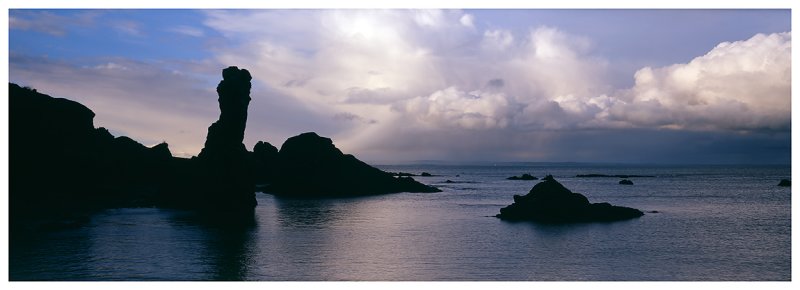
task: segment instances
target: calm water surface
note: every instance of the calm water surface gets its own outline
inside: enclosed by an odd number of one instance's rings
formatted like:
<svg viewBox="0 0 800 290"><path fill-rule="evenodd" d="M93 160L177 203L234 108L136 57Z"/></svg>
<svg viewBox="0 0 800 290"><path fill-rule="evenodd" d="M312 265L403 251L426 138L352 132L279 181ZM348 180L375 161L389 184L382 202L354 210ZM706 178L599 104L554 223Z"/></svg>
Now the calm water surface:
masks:
<svg viewBox="0 0 800 290"><path fill-rule="evenodd" d="M92 216L89 222L81 227L10 237L10 280L366 280L375 281L398 280L571 280L791 280L791 189L776 186L780 179L790 177L790 166L707 166L703 167L617 166L554 164L509 166L379 166L386 171L429 172L436 176L414 178L442 189L442 193L403 193L369 197L317 200L279 198L257 192L258 204L248 226L213 222L184 211L149 208L110 209ZM640 218L622 222L567 225L546 225L506 222L492 217L511 202L514 194L526 194L537 181L509 181L504 178L524 173L540 177L550 174L572 191L583 193L592 202L607 202L651 212ZM652 178L633 178L634 186L618 185L619 178L574 178L576 174L590 173L656 175Z"/></svg>

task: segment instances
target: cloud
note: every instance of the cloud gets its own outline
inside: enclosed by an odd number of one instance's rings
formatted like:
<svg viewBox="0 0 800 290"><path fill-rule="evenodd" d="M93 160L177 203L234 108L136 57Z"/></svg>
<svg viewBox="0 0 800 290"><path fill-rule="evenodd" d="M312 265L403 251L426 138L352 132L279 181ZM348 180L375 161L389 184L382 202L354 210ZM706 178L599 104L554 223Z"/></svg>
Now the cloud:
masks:
<svg viewBox="0 0 800 290"><path fill-rule="evenodd" d="M354 121L367 123L368 124L373 124L378 122L375 120L366 120L362 117L351 113L344 112L342 113L338 113L333 116L334 121L335 120L340 121L355 122Z"/></svg>
<svg viewBox="0 0 800 290"><path fill-rule="evenodd" d="M502 94L477 91L467 92L460 91L454 87L435 92L428 97L418 97L404 102L402 107L398 108L402 113L415 116L417 121L430 126L445 125L454 125L462 128L475 129L502 128L508 126L511 107L508 98Z"/></svg>
<svg viewBox="0 0 800 290"><path fill-rule="evenodd" d="M475 27L474 22L475 17L473 15L469 14L463 14L459 20L462 25L468 27L473 28Z"/></svg>
<svg viewBox="0 0 800 290"><path fill-rule="evenodd" d="M688 63L656 68L642 68L634 75L635 85L629 88L612 88L611 63L594 53L592 39L547 26L532 27L525 33L517 34L502 26L476 32L475 16L456 10L311 10L294 14L281 11L233 12L209 12L207 26L237 40L217 56L221 63L247 64L267 86L306 105L314 115L352 121L332 136L345 151L371 152L372 148L392 148L401 138L415 141L403 150L422 153L429 150L440 152L463 146L484 152L496 145L511 156L538 158L542 156L511 152L530 150L522 148L512 150L489 141L484 147L478 139L516 140L517 136L555 140L571 131L648 130L683 130L696 131L787 130L789 122L790 33L758 35L748 40L722 44ZM425 139L436 140L436 149L426 148ZM351 122L354 120L372 120L376 122Z"/></svg>
<svg viewBox="0 0 800 290"><path fill-rule="evenodd" d="M134 21L126 20L117 20L112 22L112 28L117 32L131 36L141 37L144 36L140 23Z"/></svg>
<svg viewBox="0 0 800 290"><path fill-rule="evenodd" d="M511 46L514 40L513 36L510 31L506 30L497 29L495 30L488 30L484 32L484 38L483 36L482 46L486 49L492 50L497 50L501 51Z"/></svg>
<svg viewBox="0 0 800 290"><path fill-rule="evenodd" d="M698 57L687 63L658 68L645 67L636 72L634 87L620 95L617 103L609 109L611 119L627 121L634 125L699 130L787 130L791 122L791 32L768 34L758 34L747 40L721 43L703 56Z"/></svg>
<svg viewBox="0 0 800 290"><path fill-rule="evenodd" d="M205 31L200 28L191 26L181 25L168 29L168 30L175 33L188 36L195 37L204 37L205 35Z"/></svg>
<svg viewBox="0 0 800 290"><path fill-rule="evenodd" d="M443 10L414 10L413 13L413 18L419 26L427 26L436 27L442 25L445 20L443 14Z"/></svg>
<svg viewBox="0 0 800 290"><path fill-rule="evenodd" d="M331 110L351 112L369 119L381 120L389 118L373 106L384 106L409 109L409 101L443 92L480 90L482 86L494 80L502 79L503 94L492 104L537 103L566 95L587 95L602 87L602 72L606 64L600 59L586 56L590 45L587 40L547 27L533 29L519 41L507 30L494 30L475 35L473 30L462 23L475 17L458 11L416 10L363 11L355 10L332 10L285 14L271 11L242 14L228 11L212 12L205 24L242 42L219 55L220 63L245 63L261 76L266 84L315 108L321 113ZM435 110L427 113L427 120L454 121L463 125L480 127L479 123L491 126L509 123L512 116L498 116L497 122L476 121L486 114L469 111L463 116L448 118L435 118ZM308 37L278 40L285 30L303 34ZM285 26L298 23L297 16L306 18L304 28ZM488 109L489 104L481 104L487 110L505 111L504 107ZM265 32L247 27L271 27ZM406 114L418 110L405 110Z"/></svg>
<svg viewBox="0 0 800 290"><path fill-rule="evenodd" d="M99 13L93 12L86 12L66 15L58 14L49 11L11 9L9 12L9 30L26 30L35 31L61 37L66 35L69 29L73 27L87 26L93 24Z"/></svg>
<svg viewBox="0 0 800 290"><path fill-rule="evenodd" d="M658 142L679 146L662 138L719 136L708 142L719 145L724 140L748 145L747 138L781 144L787 140L768 136L788 133L790 126L791 33L760 34L745 40L722 43L687 63L642 68L628 78L635 80L631 87L613 87L623 70L596 53L594 39L551 26L511 27L492 25L487 29L475 24L490 22L459 10L203 10L205 27L175 26L166 30L195 37L218 33L226 40L213 42L214 59L195 66L200 70L186 74L187 65L149 63L110 58L84 67L45 59L27 60L20 55L12 57L11 78L35 81L27 84L44 91L85 98L100 120L136 136L172 136L182 127L193 127L192 137L166 140L173 146L185 146L183 151L197 153L205 135L205 128L217 118L214 89L220 68L233 64L248 69L255 77L246 144L261 140L279 143L287 137L309 130L332 137L343 151L364 153L367 159L388 156L417 159L472 158L478 152L494 159L537 160L571 156L602 161L604 149L609 159L623 158L625 151L640 145L639 152L679 152L668 148L648 150L648 146L658 147ZM158 121L169 122L167 117L145 120L125 110L112 122L115 104L167 115L194 114L195 121L177 121L175 126L156 127ZM11 29L49 30L14 20ZM102 80L94 92L82 87L94 78ZM188 106L187 99L203 95L204 101ZM179 85L189 87L191 93L180 92ZM623 139L615 144L603 136ZM150 96L171 96L166 101ZM143 86L152 91L140 95Z"/></svg>
<svg viewBox="0 0 800 290"><path fill-rule="evenodd" d="M504 80L499 78L497 79L492 79L487 82L487 86L489 87L498 88L502 88L505 84Z"/></svg>
<svg viewBox="0 0 800 290"><path fill-rule="evenodd" d="M462 27L459 16L448 13L407 10L362 11L358 10L313 10L294 14L281 11L260 11L252 13L242 13L227 11L210 12L207 24L214 29L242 41L237 45L225 48L218 58L221 63L241 64L260 76L260 81L281 92L295 98L320 114L359 111L353 112L368 119L380 119L368 105L393 100L399 96L407 97L428 94L443 87L445 83L437 68L438 57L423 39L433 38L439 29ZM252 29L252 27L268 27L271 29Z"/></svg>

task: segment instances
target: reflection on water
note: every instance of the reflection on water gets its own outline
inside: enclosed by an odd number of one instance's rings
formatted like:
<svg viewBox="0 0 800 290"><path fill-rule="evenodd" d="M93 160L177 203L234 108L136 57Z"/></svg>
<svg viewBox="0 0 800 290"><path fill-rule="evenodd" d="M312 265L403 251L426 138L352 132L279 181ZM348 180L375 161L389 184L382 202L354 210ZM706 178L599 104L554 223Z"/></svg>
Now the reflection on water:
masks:
<svg viewBox="0 0 800 290"><path fill-rule="evenodd" d="M304 227L308 226L315 227L324 227L324 225L334 222L346 214L343 208L335 206L331 200L299 199L292 199L282 198L276 200L278 220L283 227Z"/></svg>
<svg viewBox="0 0 800 290"><path fill-rule="evenodd" d="M245 280L250 276L257 252L256 242L258 238L257 216L251 211L242 213L198 214L185 211L149 208L109 209L95 215L87 225L78 229L49 230L16 237L10 246L10 280L54 280L58 281L85 280Z"/></svg>
<svg viewBox="0 0 800 290"><path fill-rule="evenodd" d="M90 263L84 263L90 260L88 231L84 228L66 230L53 230L46 232L25 232L9 235L9 281L46 280L92 280L93 274Z"/></svg>
<svg viewBox="0 0 800 290"><path fill-rule="evenodd" d="M353 265L359 265L358 269L362 275L367 273L362 268L373 260L382 260L381 253L375 248L381 244L376 242L375 236L370 234L371 228L364 223L370 218L376 230L385 231L381 223L382 218L373 211L381 197L359 197L335 199L310 199L278 198L267 195L260 195L258 201L264 205L261 209L267 218L263 222L268 225L260 230L264 235L260 242L263 250L256 279L279 280L355 280Z"/></svg>
<svg viewBox="0 0 800 290"><path fill-rule="evenodd" d="M203 263L210 266L209 280L233 281L242 280L247 280L253 270L254 260L256 256L256 242L258 238L257 219L253 210L234 212L226 212L184 213L172 215L170 221L177 226L192 226L198 231L199 241L202 245L204 259Z"/></svg>
<svg viewBox="0 0 800 290"><path fill-rule="evenodd" d="M724 168L640 168L630 172L614 171L615 167L589 168L574 167L554 168L447 167L419 168L397 167L388 171L433 172L441 176L419 179L426 183L440 183L460 173L460 180L473 182L474 190L447 186L442 193L406 193L343 199L287 199L258 193L258 205L253 212L208 215L176 210L148 208L111 209L97 214L81 227L10 236L9 279L13 280L208 280L315 281L319 280L418 281L449 280L791 280L791 189L776 186L778 180L790 175L789 167L760 168L756 171ZM603 224L549 225L505 222L493 217L502 207L510 203L514 194L525 194L533 184L504 180L521 172L552 173L570 189L587 194L590 200L658 211L633 220ZM580 179L573 176L588 172L653 174L661 177L640 180L632 187L622 187L613 179ZM677 171L691 174L672 177Z"/></svg>
<svg viewBox="0 0 800 290"><path fill-rule="evenodd" d="M378 196L351 197L318 199L274 197L269 196L270 202L274 203L277 222L283 227L288 228L323 228L331 226L340 226L361 221L365 218L379 218L384 212L379 213L375 210L385 211L385 208L377 208L376 202L384 199L386 197Z"/></svg>

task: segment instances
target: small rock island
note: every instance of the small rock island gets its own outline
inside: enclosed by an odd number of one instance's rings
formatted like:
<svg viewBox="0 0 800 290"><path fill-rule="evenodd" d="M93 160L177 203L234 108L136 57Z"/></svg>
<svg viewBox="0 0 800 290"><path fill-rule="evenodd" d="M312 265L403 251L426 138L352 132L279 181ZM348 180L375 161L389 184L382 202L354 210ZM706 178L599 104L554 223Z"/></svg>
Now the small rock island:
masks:
<svg viewBox="0 0 800 290"><path fill-rule="evenodd" d="M512 176L505 179L509 180L538 180L538 178L527 173L526 173L519 176Z"/></svg>
<svg viewBox="0 0 800 290"><path fill-rule="evenodd" d="M623 185L632 185L634 184L631 180L627 179L623 179L618 182L618 184Z"/></svg>
<svg viewBox="0 0 800 290"><path fill-rule="evenodd" d="M530 221L547 223L607 222L631 219L639 217L645 214L637 209L611 205L607 203L590 203L586 197L579 193L574 193L555 180L552 176L548 175L542 179L543 181L535 185L526 196L514 195L514 203L501 209L497 217L503 220L516 221Z"/></svg>

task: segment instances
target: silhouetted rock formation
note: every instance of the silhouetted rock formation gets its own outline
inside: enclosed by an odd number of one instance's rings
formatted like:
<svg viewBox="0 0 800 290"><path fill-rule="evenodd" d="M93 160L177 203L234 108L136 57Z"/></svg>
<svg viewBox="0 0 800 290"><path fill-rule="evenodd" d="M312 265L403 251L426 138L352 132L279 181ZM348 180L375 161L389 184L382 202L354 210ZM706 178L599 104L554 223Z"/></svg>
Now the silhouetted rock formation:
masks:
<svg viewBox="0 0 800 290"><path fill-rule="evenodd" d="M219 120L213 123L208 129L208 133L205 145L198 157L209 160L223 159L243 154L247 151L242 142L243 140L247 117L247 110L250 100L251 76L247 70L233 66L225 69L222 71L223 79L217 87L218 99L220 110L220 115Z"/></svg>
<svg viewBox="0 0 800 290"><path fill-rule="evenodd" d="M361 195L400 192L435 192L440 190L419 183L408 177L395 177L360 161L351 155L345 155L332 144L331 140L309 133L290 138L280 150L265 142L259 142L250 153L242 143L246 125L252 77L247 70L231 67L222 70L223 79L218 86L220 118L209 127L204 148L198 156L191 159L172 157L166 142L149 148L127 137L115 137L103 128L94 128L92 111L77 102L52 97L9 83L10 147L9 161L11 224L45 217L74 216L80 211L116 207L149 206L175 207L238 213L250 213L256 204L255 191L257 181L261 190L269 190L274 193L304 196L328 196ZM77 221L86 219L72 218Z"/></svg>
<svg viewBox="0 0 800 290"><path fill-rule="evenodd" d="M417 182L409 177L401 177L395 178L392 173L384 172L365 163L348 154L344 154L333 144L331 139L318 136L315 132L309 132L287 139L278 153L275 176L269 187L262 189L266 192L278 195L313 197L330 197L367 195L402 192L437 192L441 190Z"/></svg>
<svg viewBox="0 0 800 290"><path fill-rule="evenodd" d="M628 179L626 178L643 177L654 177L656 176L648 175L616 175L596 174L579 174L575 176L581 178L606 177L612 177L623 178Z"/></svg>
<svg viewBox="0 0 800 290"><path fill-rule="evenodd" d="M785 187L790 187L791 185L791 181L786 179L782 179L779 183L778 186Z"/></svg>
<svg viewBox="0 0 800 290"><path fill-rule="evenodd" d="M278 169L277 165L279 161L278 156L279 156L278 149L274 146L267 142L260 141L253 147L253 157L255 169L255 180L257 184L262 184L269 183L276 177ZM261 191L261 189L257 189L257 191Z"/></svg>
<svg viewBox="0 0 800 290"><path fill-rule="evenodd" d="M242 143L247 119L247 109L250 101L251 75L247 70L232 66L222 70L223 79L217 87L220 118L209 127L205 145L198 157L188 160L176 160L172 168L177 176L171 190L173 196L165 197L164 204L171 206L216 210L252 209L257 203L255 199L255 181L253 173L254 165L253 158Z"/></svg>
<svg viewBox="0 0 800 290"><path fill-rule="evenodd" d="M393 176L404 177L418 176L415 174L403 172L399 172L393 173L395 172L390 172Z"/></svg>
<svg viewBox="0 0 800 290"><path fill-rule="evenodd" d="M526 173L521 176L514 176L506 178L508 180L538 180L538 178L531 175L527 173Z"/></svg>
<svg viewBox="0 0 800 290"><path fill-rule="evenodd" d="M632 185L634 184L631 180L625 179L621 180L619 182L620 185Z"/></svg>
<svg viewBox="0 0 800 290"><path fill-rule="evenodd" d="M425 177L432 177L433 175L427 172L422 172L420 175L420 176Z"/></svg>
<svg viewBox="0 0 800 290"><path fill-rule="evenodd" d="M629 219L642 216L643 212L633 208L614 206L607 203L589 203L588 199L581 194L572 192L555 180L552 176L548 175L543 181L534 186L526 196L514 195L514 203L501 209L497 217L506 220L524 220L547 223L599 222L605 222Z"/></svg>
<svg viewBox="0 0 800 290"><path fill-rule="evenodd" d="M143 206L153 205L155 196L159 194L166 172L165 168L172 156L166 143L148 148L127 137L114 137L104 128L94 128L93 119L95 115L91 110L76 102L53 97L10 83L9 88L9 191L11 224L54 216L76 214L81 211L112 207Z"/></svg>

